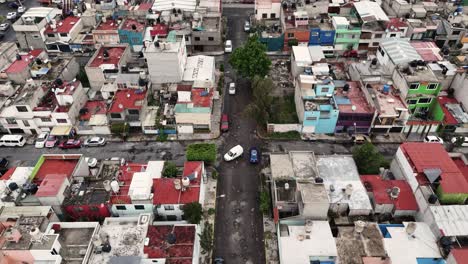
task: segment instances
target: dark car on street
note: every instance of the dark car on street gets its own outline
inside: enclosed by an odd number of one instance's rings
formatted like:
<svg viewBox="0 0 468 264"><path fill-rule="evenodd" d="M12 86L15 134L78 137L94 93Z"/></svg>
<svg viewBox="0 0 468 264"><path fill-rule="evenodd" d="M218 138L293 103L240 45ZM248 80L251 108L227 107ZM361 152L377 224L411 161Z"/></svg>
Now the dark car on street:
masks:
<svg viewBox="0 0 468 264"><path fill-rule="evenodd" d="M249 153L250 157L249 158L249 162L252 164L258 164L259 162L259 155L260 155L259 151L256 147L252 147L251 149L250 147Z"/></svg>
<svg viewBox="0 0 468 264"><path fill-rule="evenodd" d="M65 141L64 141L59 144L59 148L64 149L68 149L81 148L81 141L77 139L69 139Z"/></svg>
<svg viewBox="0 0 468 264"><path fill-rule="evenodd" d="M229 119L227 114L223 114L221 118L221 124L220 126L221 132L227 132L229 129Z"/></svg>

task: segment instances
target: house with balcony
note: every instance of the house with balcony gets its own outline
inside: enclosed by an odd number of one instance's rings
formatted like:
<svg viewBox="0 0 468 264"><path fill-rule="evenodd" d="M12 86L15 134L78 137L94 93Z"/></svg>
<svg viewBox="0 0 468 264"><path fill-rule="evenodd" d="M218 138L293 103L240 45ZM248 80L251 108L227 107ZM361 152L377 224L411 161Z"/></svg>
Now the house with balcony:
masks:
<svg viewBox="0 0 468 264"><path fill-rule="evenodd" d="M13 82L17 84L24 84L29 78L33 77L31 73L31 67L36 61L36 59L43 60L48 58L47 54L44 50L40 49L36 49L29 52L17 55L16 60L11 63L4 71L8 79Z"/></svg>
<svg viewBox="0 0 468 264"><path fill-rule="evenodd" d="M206 181L206 173L204 163L200 161L188 161L184 163L184 167L182 177L172 178L159 178L153 179L153 198L154 212L157 220L177 221L184 220L182 207L186 204L196 202L203 204L205 195L204 190L205 189L204 185Z"/></svg>
<svg viewBox="0 0 468 264"><path fill-rule="evenodd" d="M337 16L332 16L332 23L335 30L335 34L334 47L336 54L344 54L345 51L357 50L359 46L360 39L361 33L361 29L360 25L357 21L352 23L347 17Z"/></svg>
<svg viewBox="0 0 468 264"><path fill-rule="evenodd" d="M118 22L116 20L110 19L103 17L101 22L96 28L92 30L92 34L94 42L94 43L99 44L118 44L120 43L119 32L118 33L119 26Z"/></svg>
<svg viewBox="0 0 468 264"><path fill-rule="evenodd" d="M122 89L117 91L112 99L112 102L108 109L108 115L111 125L118 123L124 123L129 126L131 131L141 131L142 127L142 122L147 106L147 90L131 89Z"/></svg>
<svg viewBox="0 0 468 264"><path fill-rule="evenodd" d="M104 45L99 48L94 54L85 66L85 70L89 80L90 84L92 90L97 91L102 87L104 83L111 82L116 79L121 71L122 66L126 64L130 57L130 49L128 44L120 44L116 45Z"/></svg>
<svg viewBox="0 0 468 264"><path fill-rule="evenodd" d="M375 115L371 125L370 133L375 134L402 133L403 130L409 117L409 111L405 102L400 97L397 90L395 90L393 86L389 84L373 83L375 84L367 84L365 90L363 90L366 95L366 98L375 110Z"/></svg>
<svg viewBox="0 0 468 264"><path fill-rule="evenodd" d="M323 65L322 63L318 63L325 59L324 53L320 46L293 46L291 54L291 74L293 78L297 78L301 74L313 74L312 69L313 65Z"/></svg>
<svg viewBox="0 0 468 264"><path fill-rule="evenodd" d="M178 91L178 98L174 110L175 120L179 133L191 134L197 131L211 131L212 127L212 122L213 100L214 92L212 88L193 88L188 91Z"/></svg>
<svg viewBox="0 0 468 264"><path fill-rule="evenodd" d="M83 28L83 24L81 18L73 16L69 16L61 20L52 19L51 22L46 28L44 32L46 48L48 52L72 52L74 51L71 43L78 35Z"/></svg>
<svg viewBox="0 0 468 264"><path fill-rule="evenodd" d="M459 102L454 98L449 97L445 96L437 96L437 102L434 106L433 112L434 114L434 119L441 122L441 124L439 128L439 132L444 133L453 133L460 134L468 132L468 115L463 108Z"/></svg>
<svg viewBox="0 0 468 264"><path fill-rule="evenodd" d="M447 47L451 49L458 49L457 46L461 43L461 39L464 37L467 30L462 23L452 23L449 21L442 18L438 25L435 38L434 40L436 44L439 48Z"/></svg>
<svg viewBox="0 0 468 264"><path fill-rule="evenodd" d="M12 27L16 34L16 38L19 44L20 49L24 50L37 49L46 49L45 40L46 42L46 37L44 31L54 19L62 13L61 9L56 8L46 7L34 7L27 9L25 13L17 20L13 23Z"/></svg>
<svg viewBox="0 0 468 264"><path fill-rule="evenodd" d="M256 0L254 10L255 8L255 19L258 21L268 19L276 19L280 18L281 8L281 1L277 0Z"/></svg>
<svg viewBox="0 0 468 264"><path fill-rule="evenodd" d="M365 94L363 91L364 87L361 87L360 82L346 82L343 86L335 89L334 97L339 113L336 125L335 132L338 133L359 134L368 134L371 128L372 121L373 121L375 112L373 108L366 99Z"/></svg>
<svg viewBox="0 0 468 264"><path fill-rule="evenodd" d="M291 2L286 4L282 6L281 11L281 17L280 15L282 31L284 34L284 50L289 51L292 46L303 45L308 45L310 39L309 18L307 11L301 8L297 8L296 4Z"/></svg>
<svg viewBox="0 0 468 264"><path fill-rule="evenodd" d="M206 52L217 51L221 50L223 44L222 33L222 17L221 13L217 12L209 12L201 15L198 19L193 19L192 24L191 41L192 51L197 52Z"/></svg>
<svg viewBox="0 0 468 264"><path fill-rule="evenodd" d="M439 80L425 62L420 60L410 62L408 66L404 68L400 67L394 71L392 76L394 88L400 92L400 97L406 101L411 115L408 120L404 131L408 136L412 133L419 134L419 136L427 136L428 133L437 131L440 122L434 118L434 108L437 103L437 97L441 88Z"/></svg>
<svg viewBox="0 0 468 264"><path fill-rule="evenodd" d="M436 32L438 27L436 22L429 18L423 19L412 18L410 19L406 19L406 21L408 25L408 29L405 36L411 40L434 40L435 35L436 37L437 32Z"/></svg>
<svg viewBox="0 0 468 264"><path fill-rule="evenodd" d="M393 37L400 38L405 37L408 30L408 24L404 18L390 18L388 22L384 23L386 28L384 38L389 38Z"/></svg>
<svg viewBox="0 0 468 264"><path fill-rule="evenodd" d="M308 45L310 46L314 46L316 45L321 46L325 54L331 56L333 55L333 48L335 37L335 30L332 23L330 18L326 15L321 14L319 18L315 19L310 19L309 21L310 33L310 37Z"/></svg>
<svg viewBox="0 0 468 264"><path fill-rule="evenodd" d="M137 19L127 18L118 26L118 34L120 39L120 43L127 43L131 47L133 51L140 51L143 47L143 42L145 31L145 23L135 20Z"/></svg>
<svg viewBox="0 0 468 264"><path fill-rule="evenodd" d="M302 133L309 134L319 134L334 133L338 119L339 111L334 96L335 86L333 80L328 76L323 78L313 75L299 75L295 84L295 101L298 118L302 126Z"/></svg>
<svg viewBox="0 0 468 264"><path fill-rule="evenodd" d="M78 135L110 135L111 133L109 125L109 120L107 114L107 103L103 100L88 100L79 113L79 119L76 124L75 127Z"/></svg>
<svg viewBox="0 0 468 264"><path fill-rule="evenodd" d="M74 125L80 110L84 105L87 99L84 89L79 81L67 82L60 80L52 82L38 82L30 81L26 83L15 97L11 98L11 104L3 108L0 114L0 123L11 133L39 134L40 132L50 131L56 126L66 126L70 127Z"/></svg>
<svg viewBox="0 0 468 264"><path fill-rule="evenodd" d="M367 1L363 1L354 3L354 8L351 12L351 14L357 17L361 25L361 32L358 49L359 53L375 52L379 46L380 41L385 38L386 28L386 24L389 20L389 19L379 3L375 2Z"/></svg>

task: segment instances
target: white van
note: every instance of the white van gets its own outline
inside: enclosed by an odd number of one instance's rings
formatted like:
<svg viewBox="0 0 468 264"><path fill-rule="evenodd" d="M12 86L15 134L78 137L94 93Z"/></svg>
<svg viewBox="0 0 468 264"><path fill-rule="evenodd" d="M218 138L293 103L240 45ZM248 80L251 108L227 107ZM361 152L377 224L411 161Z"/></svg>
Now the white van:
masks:
<svg viewBox="0 0 468 264"><path fill-rule="evenodd" d="M21 135L5 135L0 138L0 146L10 147L14 147L18 146L20 147L24 146L26 142L25 138Z"/></svg>

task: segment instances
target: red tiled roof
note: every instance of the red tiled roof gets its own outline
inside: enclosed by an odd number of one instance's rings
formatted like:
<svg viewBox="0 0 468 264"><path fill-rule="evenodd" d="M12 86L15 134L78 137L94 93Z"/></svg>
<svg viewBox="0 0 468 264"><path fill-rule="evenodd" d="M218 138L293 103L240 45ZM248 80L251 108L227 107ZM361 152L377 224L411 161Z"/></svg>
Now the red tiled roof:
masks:
<svg viewBox="0 0 468 264"><path fill-rule="evenodd" d="M411 164L418 174L417 179L420 184L427 183L427 179L424 175L424 169L433 169L437 168L441 170L441 177L440 184L445 194L446 193L468 193L468 183L464 176L441 144L414 142L407 142L400 145L400 147L406 155Z"/></svg>
<svg viewBox="0 0 468 264"><path fill-rule="evenodd" d="M468 248L455 248L450 251L453 256L455 259L457 264L465 264L468 259Z"/></svg>
<svg viewBox="0 0 468 264"><path fill-rule="evenodd" d="M439 96L437 99L442 110L444 114L444 124L452 125L456 125L459 123L448 109L447 110L446 104L459 104L459 102L454 98L445 97Z"/></svg>
<svg viewBox="0 0 468 264"><path fill-rule="evenodd" d="M1 177L0 175L0 180L6 181L10 179L16 169L16 167L13 167L9 168Z"/></svg>
<svg viewBox="0 0 468 264"><path fill-rule="evenodd" d="M192 94L192 100L194 107L210 107L212 104L213 92L210 88L210 91L207 93L205 89L192 89L191 96Z"/></svg>
<svg viewBox="0 0 468 264"><path fill-rule="evenodd" d="M391 31L393 32L397 32L400 31L400 28L404 28L409 26L408 25L403 19L403 21L399 18L391 18L386 24L386 28ZM393 30L392 28L393 26Z"/></svg>
<svg viewBox="0 0 468 264"><path fill-rule="evenodd" d="M393 204L396 210L405 210L418 211L418 206L415 197L409 184L404 180L386 180L382 179L379 175L361 175L360 178L364 185L370 184L372 188L372 192L374 196L374 200L376 204ZM397 199L392 200L386 191L394 187L400 188L400 193Z"/></svg>
<svg viewBox="0 0 468 264"><path fill-rule="evenodd" d="M165 178L155 179L153 181L153 191L154 195L153 200L153 204L157 205L164 204L185 204L193 202L198 202L200 193L200 183L202 175L202 162L186 162L184 165L183 177L188 176L191 174L196 173L198 177L191 180L190 185L186 191L176 190L174 186L174 179Z"/></svg>
<svg viewBox="0 0 468 264"><path fill-rule="evenodd" d="M415 48L416 52L421 56L424 61L430 62L435 61L439 61L443 60L443 58L440 54L440 50L433 41L413 41L409 43L411 44L411 46Z"/></svg>
<svg viewBox="0 0 468 264"><path fill-rule="evenodd" d="M97 52L96 50L97 55L94 58L89 64L89 67L98 67L104 64L111 64L118 68L119 64L119 63L126 49L126 46L116 46L110 47L102 46ZM108 58L104 58L103 54L106 49L109 56Z"/></svg>
<svg viewBox="0 0 468 264"><path fill-rule="evenodd" d="M154 37L158 35L159 36L163 36L161 37L167 36L168 32L168 25L158 24L154 26L153 25L153 29L149 31L151 32L150 33L151 37Z"/></svg>
<svg viewBox="0 0 468 264"><path fill-rule="evenodd" d="M107 19L106 22L101 22L97 28L95 30L107 31L114 30L118 30L119 24L118 26L117 22L111 19Z"/></svg>
<svg viewBox="0 0 468 264"><path fill-rule="evenodd" d="M111 198L111 202L112 204L117 203L121 203L119 204L125 203L130 204L132 203L131 199L128 195L129 190L134 174L134 173L143 171L146 169L147 165L148 164L130 163L120 167L118 179L119 183L123 183L120 187L118 195L113 195Z"/></svg>
<svg viewBox="0 0 468 264"><path fill-rule="evenodd" d="M105 101L89 101L85 104L84 108L88 109L87 110L86 114L80 115L80 120L90 120L90 119L92 115L101 114L106 114L107 112L107 106Z"/></svg>
<svg viewBox="0 0 468 264"><path fill-rule="evenodd" d="M40 167L38 171L35 176L34 181L38 183L42 182L45 178L47 176L53 174L62 174L64 175L71 176L78 162L78 159L60 159L46 158L42 165Z"/></svg>
<svg viewBox="0 0 468 264"><path fill-rule="evenodd" d="M132 31L141 32L143 31L145 27L144 23L141 23L134 19L128 18L122 23L122 24L120 28L121 30L125 30ZM135 30L131 27L134 25L136 26L136 28Z"/></svg>
<svg viewBox="0 0 468 264"><path fill-rule="evenodd" d="M65 20L59 21L56 25L56 29L52 29L51 25L48 25L44 33L46 34L53 33L69 33L73 27L77 24L81 17L69 16L64 19Z"/></svg>
<svg viewBox="0 0 468 264"><path fill-rule="evenodd" d="M180 226L162 225L160 226L149 226L147 231L148 245L144 247L144 253L148 254L148 258L165 258L169 260L171 264L175 263L178 264L191 264L192 262L194 243L196 234L194 226ZM177 240L174 244L168 244L167 239L172 232Z"/></svg>
<svg viewBox="0 0 468 264"><path fill-rule="evenodd" d="M343 89L336 89L335 97L345 97L349 99L351 103L349 104L338 104L339 112L355 113L360 114L358 113L364 114L373 113L371 108L364 95L358 82L349 81L347 83L350 87L348 91L344 93ZM356 108L353 111L353 105Z"/></svg>
<svg viewBox="0 0 468 264"><path fill-rule="evenodd" d="M141 109L144 98L145 99L147 91L145 89L144 91L135 89L123 89L117 91L114 97L114 100L109 110L109 113L120 113L127 109Z"/></svg>
<svg viewBox="0 0 468 264"><path fill-rule="evenodd" d="M27 55L23 55L21 56L21 60L17 60L11 63L9 67L4 71L7 73L16 73L24 71L28 67L30 63L34 62L34 59L40 55L43 51L42 49L34 49L36 50L31 50Z"/></svg>
<svg viewBox="0 0 468 264"><path fill-rule="evenodd" d="M53 173L55 174L50 174L45 177L42 182L39 186L38 190L35 195L37 197L52 197L57 195L61 187L65 180L68 176L67 174L61 174Z"/></svg>
<svg viewBox="0 0 468 264"><path fill-rule="evenodd" d="M468 183L468 165L466 165L464 161L459 158L454 158L452 159L461 172L465 178Z"/></svg>
<svg viewBox="0 0 468 264"><path fill-rule="evenodd" d="M192 85L188 85L178 84L177 87L177 91L191 91L192 87Z"/></svg>

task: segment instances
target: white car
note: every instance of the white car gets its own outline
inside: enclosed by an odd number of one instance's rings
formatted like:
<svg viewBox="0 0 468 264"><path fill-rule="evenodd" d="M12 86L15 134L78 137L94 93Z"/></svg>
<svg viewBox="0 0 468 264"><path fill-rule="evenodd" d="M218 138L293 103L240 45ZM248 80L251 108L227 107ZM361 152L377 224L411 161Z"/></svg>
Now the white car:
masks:
<svg viewBox="0 0 468 264"><path fill-rule="evenodd" d="M10 25L9 23L4 23L0 24L0 31L4 31L8 30L8 29Z"/></svg>
<svg viewBox="0 0 468 264"><path fill-rule="evenodd" d="M228 91L230 95L235 95L236 93L236 86L234 82L232 82L229 84L229 88Z"/></svg>
<svg viewBox="0 0 468 264"><path fill-rule="evenodd" d="M424 138L424 142L429 143L437 143L442 144L444 143L442 139L440 137L434 136L427 136Z"/></svg>
<svg viewBox="0 0 468 264"><path fill-rule="evenodd" d="M93 137L86 139L84 142L84 146L89 147L94 147L103 146L107 143L106 142L105 138L99 137Z"/></svg>
<svg viewBox="0 0 468 264"><path fill-rule="evenodd" d="M8 20L12 20L16 19L17 15L17 13L15 12L8 12L6 17Z"/></svg>
<svg viewBox="0 0 468 264"><path fill-rule="evenodd" d="M461 145L463 147L468 147L468 137L462 137L463 139L463 141ZM453 137L451 140L452 143L455 144L459 137Z"/></svg>
<svg viewBox="0 0 468 264"><path fill-rule="evenodd" d="M49 134L48 132L44 132L40 134L39 134L35 142L35 148L44 148L47 140L49 136Z"/></svg>
<svg viewBox="0 0 468 264"><path fill-rule="evenodd" d="M25 12L26 11L26 7L24 6L19 6L17 12L21 14Z"/></svg>
<svg viewBox="0 0 468 264"><path fill-rule="evenodd" d="M224 160L227 161L231 161L239 157L243 154L243 149L241 145L237 145L229 150L224 156Z"/></svg>
<svg viewBox="0 0 468 264"><path fill-rule="evenodd" d="M96 158L92 158L86 157L85 160L90 168L92 168L96 167L97 163L98 162Z"/></svg>
<svg viewBox="0 0 468 264"><path fill-rule="evenodd" d="M230 40L226 40L225 47L225 53L231 53L232 51L232 41Z"/></svg>
<svg viewBox="0 0 468 264"><path fill-rule="evenodd" d="M246 32L250 31L250 23L247 21L245 21L244 28L245 33Z"/></svg>

